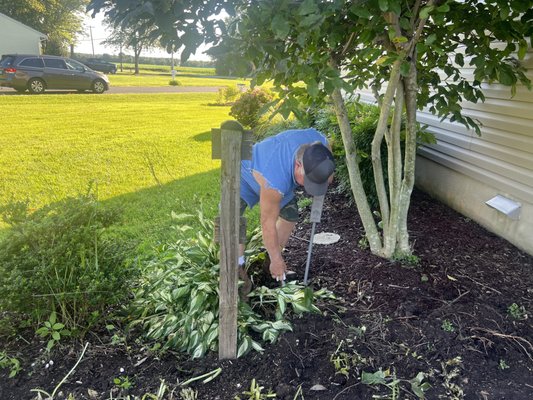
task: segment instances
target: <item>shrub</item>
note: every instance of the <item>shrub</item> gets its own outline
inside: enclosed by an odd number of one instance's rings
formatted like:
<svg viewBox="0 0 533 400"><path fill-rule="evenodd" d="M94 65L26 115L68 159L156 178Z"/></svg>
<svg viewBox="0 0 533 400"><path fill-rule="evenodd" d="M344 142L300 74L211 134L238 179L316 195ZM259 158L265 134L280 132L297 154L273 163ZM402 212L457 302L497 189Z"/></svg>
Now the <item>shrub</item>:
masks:
<svg viewBox="0 0 533 400"><path fill-rule="evenodd" d="M209 350L216 350L218 345L219 295L219 246L213 242L213 222L205 219L200 212L198 218L199 230L186 225L176 227L181 236L175 244L167 246L145 266L142 279L134 296L129 312L133 319L131 327L142 325L148 339L163 343L163 348L176 349L191 354L193 358L202 356ZM281 332L293 329L286 319L288 313L287 304L297 313L319 311L313 303L313 297L329 295L325 290L313 293L312 289L303 287L293 283L287 283L283 288L269 289L263 286L250 294L250 305L241 301L239 305L238 330L238 356L242 356L252 349L262 351L261 345L257 340L257 336L267 342L274 342ZM253 255L258 252L261 234L255 234L247 250L248 260L254 259ZM176 218L181 221L191 216L181 215ZM256 332L255 340L252 336L252 331ZM193 231L194 236L187 236Z"/></svg>
<svg viewBox="0 0 533 400"><path fill-rule="evenodd" d="M183 84L180 81L172 79L172 80L169 81L169 85L174 86L180 86Z"/></svg>
<svg viewBox="0 0 533 400"><path fill-rule="evenodd" d="M279 115L275 117L274 116L274 120L267 123L261 124L255 127L254 132L255 139L259 141L271 136L275 135L283 131L291 129L299 129L303 128L303 124L296 119L292 118L288 119L284 119Z"/></svg>
<svg viewBox="0 0 533 400"><path fill-rule="evenodd" d="M224 106L233 104L241 93L236 87L228 86L221 88L218 90L217 103L219 105L224 105Z"/></svg>
<svg viewBox="0 0 533 400"><path fill-rule="evenodd" d="M105 308L122 300L127 294L127 282L133 272L127 265L127 251L131 247L124 242L106 235L106 230L117 221L119 216L116 211L103 209L92 196L80 196L49 205L29 215L26 202L13 203L0 209L4 220L13 226L0 245L0 307L4 310L27 314L34 322L38 323L55 311L59 320L75 332L86 329Z"/></svg>
<svg viewBox="0 0 533 400"><path fill-rule="evenodd" d="M237 119L242 124L247 127L254 128L258 126L260 120L262 108L273 100L273 96L268 90L261 88L256 88L243 93L240 97L233 105L230 111L230 115Z"/></svg>
<svg viewBox="0 0 533 400"><path fill-rule="evenodd" d="M348 116L352 129L353 135L358 151L357 155L364 189L372 209L379 209L379 204L375 187L372 163L371 158L371 147L377 124L379 117L379 108L375 106L352 101L347 103ZM337 187L339 192L346 194L353 202L353 194L351 189L345 155L345 151L340 131L334 111L331 109L324 109L318 113L315 124L317 129L333 138L332 148L336 161L337 166L335 176L338 183ZM383 167L386 172L387 158L387 152L385 142L382 145L382 157ZM387 179L385 175L385 183L387 186Z"/></svg>

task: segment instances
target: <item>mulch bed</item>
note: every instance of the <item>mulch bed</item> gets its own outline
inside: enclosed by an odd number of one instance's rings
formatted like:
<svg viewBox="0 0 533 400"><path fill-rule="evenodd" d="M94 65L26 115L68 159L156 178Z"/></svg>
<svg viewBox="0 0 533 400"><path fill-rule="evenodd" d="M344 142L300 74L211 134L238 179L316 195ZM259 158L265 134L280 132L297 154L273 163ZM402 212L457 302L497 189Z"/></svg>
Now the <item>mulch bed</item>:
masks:
<svg viewBox="0 0 533 400"><path fill-rule="evenodd" d="M420 262L416 265L388 261L374 256L360 245L363 232L357 213L340 194L328 194L322 218L317 231L335 232L341 236L341 242L327 246L314 245L311 269L311 283L315 288L326 287L336 294L338 302L321 305L322 315L309 315L293 320L294 331L283 335L276 344L266 346L265 354L251 353L239 360L218 362L216 353L199 360L189 360L185 356L169 353L159 355L133 339L118 345L111 345L111 334L105 331L86 336L90 344L81 363L61 388L58 399L74 394L76 400L85 399L133 398L148 393L156 393L162 378L173 393L167 392L164 399L181 399L178 383L221 367L222 373L210 383L193 382L190 386L198 392L197 399L247 399L252 379L281 399L356 399L393 398L391 389L384 386L363 384L360 379L362 372L386 371L400 380L399 399L417 399L408 382L424 371L431 386L425 395L429 399L533 400L533 338L532 319L516 319L509 316L508 307L514 303L533 311L533 258L466 218L419 191L414 191L409 218L410 237ZM8 346L22 362L23 371L12 379L7 378L7 370L0 370L0 400L20 400L37 398L29 389L41 388L51 392L77 361L83 344L59 347L52 355L53 364L45 368L44 346L30 332L14 342L0 345L0 349ZM300 223L286 250L286 260L301 281L303 277L311 225ZM117 389L112 379L119 376L128 376L134 385L128 389ZM344 375L335 369L332 357L339 363L349 362Z"/></svg>

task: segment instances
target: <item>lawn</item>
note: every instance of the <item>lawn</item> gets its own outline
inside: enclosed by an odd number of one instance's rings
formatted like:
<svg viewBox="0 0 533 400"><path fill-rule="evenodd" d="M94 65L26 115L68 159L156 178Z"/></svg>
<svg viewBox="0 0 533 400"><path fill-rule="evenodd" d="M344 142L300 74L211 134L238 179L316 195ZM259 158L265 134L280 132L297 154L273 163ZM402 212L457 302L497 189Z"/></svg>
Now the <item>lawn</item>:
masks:
<svg viewBox="0 0 533 400"><path fill-rule="evenodd" d="M140 75L133 75L134 64L123 63L123 72L119 71L115 74L108 75L112 86L169 86L169 81L172 79L170 66L142 64L139 65L140 71ZM215 68L176 67L176 80L184 86L231 86L235 87L238 84L244 84L249 86L251 80L247 79L228 78L215 76Z"/></svg>
<svg viewBox="0 0 533 400"><path fill-rule="evenodd" d="M216 75L215 68L187 67L176 66L174 67L178 74L186 74L201 75L212 76ZM153 73L151 74L171 73L171 67L167 65L139 64L139 69L142 74L146 74ZM123 63L123 73L133 73L135 65L132 63ZM117 66L120 72L120 63L115 63Z"/></svg>
<svg viewBox="0 0 533 400"><path fill-rule="evenodd" d="M146 74L134 75L130 72L116 73L118 74L108 75L112 86L169 86L169 82L172 78L170 72L167 74L156 74L150 73ZM183 86L236 86L236 84L244 84L249 86L250 80L218 77L211 77L207 75L196 75L188 73L178 73L175 78Z"/></svg>
<svg viewBox="0 0 533 400"><path fill-rule="evenodd" d="M80 95L0 96L0 106L3 111L3 126L8 127L0 137L0 204L5 204L12 200L29 200L31 208L35 209L49 203L87 191L90 186L104 204L123 207L126 222L123 228L135 236L161 237L168 228L170 211L190 211L198 206L199 199L205 202L208 213L214 213L218 199L219 186L218 161L212 161L210 154L210 130L228 118L229 107L210 106L215 100L216 94L182 94L170 95ZM5 229L7 225L0 225L0 232Z"/></svg>

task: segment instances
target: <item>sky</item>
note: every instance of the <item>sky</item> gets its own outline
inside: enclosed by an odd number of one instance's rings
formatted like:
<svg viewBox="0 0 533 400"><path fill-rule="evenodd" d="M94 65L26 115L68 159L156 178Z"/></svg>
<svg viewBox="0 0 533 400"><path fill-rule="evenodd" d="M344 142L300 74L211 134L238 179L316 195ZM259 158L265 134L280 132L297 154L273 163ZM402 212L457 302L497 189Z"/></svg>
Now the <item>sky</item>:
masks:
<svg viewBox="0 0 533 400"><path fill-rule="evenodd" d="M109 33L105 28L103 21L104 17L104 13L99 13L93 18L89 15L86 16L84 20L84 35L78 37L78 41L74 50L77 53L93 54L92 43L94 44L94 54L96 55L105 53L118 55L119 51L117 48L107 47L100 43L108 37ZM157 50L145 51L141 52L141 56L147 56L171 58L171 55L161 48ZM189 58L192 60L211 60L208 56L201 53L207 49L207 47L201 48ZM131 50L124 50L125 55L126 54L134 55ZM91 29L93 39L91 44L91 38L90 33Z"/></svg>

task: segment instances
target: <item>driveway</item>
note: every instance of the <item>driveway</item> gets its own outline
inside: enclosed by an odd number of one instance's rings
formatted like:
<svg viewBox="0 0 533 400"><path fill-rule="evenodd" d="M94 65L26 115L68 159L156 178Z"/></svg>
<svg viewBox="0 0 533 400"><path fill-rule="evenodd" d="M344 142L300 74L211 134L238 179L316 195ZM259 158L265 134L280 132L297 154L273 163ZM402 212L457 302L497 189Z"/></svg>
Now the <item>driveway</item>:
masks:
<svg viewBox="0 0 533 400"><path fill-rule="evenodd" d="M126 87L114 87L112 86L109 91L104 92L107 94L123 94L128 93L133 94L137 93L141 94L146 93L207 93L218 92L220 87L212 86L173 86L151 87L142 87L138 86ZM18 95L20 94L13 89L9 88L0 87L0 95ZM78 93L77 91L57 90L48 90L44 93L51 94L59 94ZM26 92L24 94L28 95L30 93Z"/></svg>

